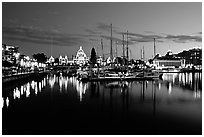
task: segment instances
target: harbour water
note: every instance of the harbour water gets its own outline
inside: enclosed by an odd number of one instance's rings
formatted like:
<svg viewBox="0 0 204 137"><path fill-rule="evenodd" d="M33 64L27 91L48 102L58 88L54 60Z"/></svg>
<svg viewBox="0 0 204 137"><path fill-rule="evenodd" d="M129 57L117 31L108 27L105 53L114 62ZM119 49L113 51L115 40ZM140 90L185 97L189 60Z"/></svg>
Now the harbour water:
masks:
<svg viewBox="0 0 204 137"><path fill-rule="evenodd" d="M41 79L34 79L30 81L26 81L20 84L7 87L3 87L2 130L3 128L3 134L117 134L175 134L202 134L202 73L163 73L163 80L145 81L136 81L94 82L83 83L74 77L66 77L51 75L45 77Z"/></svg>

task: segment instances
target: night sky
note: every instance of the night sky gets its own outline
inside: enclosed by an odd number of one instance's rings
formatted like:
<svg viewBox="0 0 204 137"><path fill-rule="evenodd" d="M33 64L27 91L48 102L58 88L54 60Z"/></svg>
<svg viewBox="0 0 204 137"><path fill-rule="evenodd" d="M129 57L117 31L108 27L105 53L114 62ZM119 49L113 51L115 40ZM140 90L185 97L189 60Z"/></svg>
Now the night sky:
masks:
<svg viewBox="0 0 204 137"><path fill-rule="evenodd" d="M51 54L55 57L67 55L69 57L74 56L81 45L86 53L90 57L91 48L95 47L98 55L101 55L101 47L100 42L103 38L104 47L106 58L110 52L110 25L112 22L113 28L113 48L115 54L116 40L118 44L118 55L122 55L122 45L121 47L122 34L128 30L129 34L129 38L130 58L139 59L141 50L144 45L145 51L145 58L146 60L152 57L153 53L153 38L156 37L156 52L164 56L169 49L173 51L173 53L177 53L185 49L202 46L202 2L192 3L160 3L156 2L152 3L148 2L144 3L135 2L129 3L119 2L121 3L103 3L99 2L95 3L86 2L82 3L60 2L29 2L25 3L19 2L15 3L11 2L2 2L2 43L20 46L19 50L21 54L27 55L31 56L36 53L44 53L49 57Z"/></svg>

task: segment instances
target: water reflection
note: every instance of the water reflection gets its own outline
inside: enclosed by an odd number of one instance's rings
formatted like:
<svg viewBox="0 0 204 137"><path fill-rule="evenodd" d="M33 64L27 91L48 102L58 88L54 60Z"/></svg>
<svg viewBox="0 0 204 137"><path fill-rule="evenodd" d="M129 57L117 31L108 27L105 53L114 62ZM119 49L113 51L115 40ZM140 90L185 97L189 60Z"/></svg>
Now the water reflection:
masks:
<svg viewBox="0 0 204 137"><path fill-rule="evenodd" d="M20 92L17 86L13 91L13 95L14 99L19 98L20 98Z"/></svg>
<svg viewBox="0 0 204 137"><path fill-rule="evenodd" d="M34 86L35 92L34 92L36 96L38 93L38 91L37 82L34 82Z"/></svg>
<svg viewBox="0 0 204 137"><path fill-rule="evenodd" d="M167 73L163 75L163 80L149 81L128 81L96 82L84 83L80 81L75 77L65 77L53 75L47 76L42 79L37 81L33 80L23 85L14 88L12 94L14 100L19 99L24 96L28 98L33 95L38 96L42 92L43 92L45 87L51 87L47 89L48 93L54 89L55 92L60 94L67 93L75 91L80 102L87 100L96 98L97 99L108 100L111 102L118 101L118 103L123 102L128 109L129 100L130 98L135 101L139 101L141 103L148 101L152 101L154 108L156 108L156 103L158 99L163 100L171 98L171 100L178 99L186 100L197 99L202 99L202 88L201 84L202 82L201 73ZM5 103L4 105L8 106L12 102L9 96L4 98ZM115 101L114 98L118 98L122 96L122 100L117 99Z"/></svg>
<svg viewBox="0 0 204 137"><path fill-rule="evenodd" d="M199 91L195 91L194 94L195 99L197 99L201 98L201 92Z"/></svg>
<svg viewBox="0 0 204 137"><path fill-rule="evenodd" d="M163 80L166 82L168 82L167 87L171 89L168 90L171 90L172 86L175 85L181 87L182 89L186 89L194 91L201 91L202 89L202 73L164 73L163 76Z"/></svg>
<svg viewBox="0 0 204 137"><path fill-rule="evenodd" d="M30 93L30 83L27 83L27 88L25 89L26 95L26 97L29 97Z"/></svg>
<svg viewBox="0 0 204 137"><path fill-rule="evenodd" d="M56 75L52 75L54 76L50 76L49 79L47 76L47 80L49 80L49 84L51 88L51 90L54 86L56 79Z"/></svg>
<svg viewBox="0 0 204 137"><path fill-rule="evenodd" d="M79 98L80 102L81 102L83 98L83 94L84 96L88 87L87 84L88 83L83 83L80 81L76 80L76 88Z"/></svg>
<svg viewBox="0 0 204 137"><path fill-rule="evenodd" d="M11 94L7 94L9 95L3 98L5 99L3 99L5 103L4 102L4 106L8 107L8 105L12 103L15 100L20 100L20 99L25 97L28 98L31 96L31 93L35 94L33 95L38 95L38 91L41 92L46 85L46 79L47 81L46 77L40 80L35 81L33 80L22 85L16 87L12 89L12 90ZM13 100L10 99L12 98Z"/></svg>
<svg viewBox="0 0 204 137"><path fill-rule="evenodd" d="M121 126L118 124L126 125L127 129L129 123L137 123L138 127L139 127L141 123L146 127L152 127L156 124L155 128L166 128L161 121L163 120L170 119L174 121L180 120L184 126L186 121L193 121L193 124L200 126L199 125L202 120L202 95L201 74L183 74L177 73L175 74L164 74L164 80L144 81L122 81L100 82L91 82L85 83L78 81L76 77L65 77L53 75L40 79L30 81L25 84L19 85L9 90L8 94L4 95L2 99L3 99L4 116L6 117L5 123L8 123L8 129L10 124L17 123L10 120L8 116L22 116L18 119L24 118L24 113L29 110L29 116L33 119L36 115L36 119L31 122L25 122L21 125L32 126L27 123L32 123L39 119L44 120L44 117L38 116L36 114L44 113L50 115L46 120L52 123L58 121L56 125L63 123L70 123L71 126L76 123L76 119L83 115L87 118L85 119L81 117L80 121L84 124L78 123L81 127L85 125L89 126L98 123L101 125L105 123L111 126L111 122L115 126ZM49 127L49 123L45 127L43 124L42 128ZM93 122L89 124L90 118ZM55 128L60 129L61 125ZM56 119L52 120L54 116ZM177 124L173 124L172 127L176 125Z"/></svg>
<svg viewBox="0 0 204 137"><path fill-rule="evenodd" d="M3 106L6 106L8 109L9 105L9 98L7 97L5 98L3 98Z"/></svg>

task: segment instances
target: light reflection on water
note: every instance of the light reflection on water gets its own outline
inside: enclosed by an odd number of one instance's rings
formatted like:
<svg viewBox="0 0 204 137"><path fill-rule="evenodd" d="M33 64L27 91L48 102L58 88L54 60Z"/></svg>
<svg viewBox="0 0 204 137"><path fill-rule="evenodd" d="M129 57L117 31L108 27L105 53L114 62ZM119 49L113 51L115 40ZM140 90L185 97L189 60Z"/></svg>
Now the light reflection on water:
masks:
<svg viewBox="0 0 204 137"><path fill-rule="evenodd" d="M38 96L46 91L49 95L49 91L53 90L59 94L67 94L70 92L75 92L77 96L79 101L83 103L83 101L88 101L92 98L97 98L99 102L102 99L114 101L116 102L117 106L120 106L122 100L121 100L120 96L126 99L126 103L131 106L140 102L152 102L153 112L156 113L156 106L162 108L169 103L173 103L177 105L176 103L180 101L193 103L193 101L200 100L202 99L202 79L201 77L202 73L167 73L163 75L163 80L149 81L137 81L129 82L125 81L105 82L100 82L84 83L78 80L74 77L61 77L63 76L58 77L55 75L48 76L44 78L39 81L31 81L23 85L14 88L12 92L12 96L8 96L3 98L4 102L4 106L8 109L10 105L15 105L15 100L21 100L21 98L32 98L34 94L34 96ZM177 107L171 108L172 110L177 109ZM131 99L131 102L127 101ZM183 108L187 109L187 106ZM112 98L117 98L114 100Z"/></svg>
<svg viewBox="0 0 204 137"><path fill-rule="evenodd" d="M69 128L77 128L73 125L77 124L79 127L86 126L100 127L103 128L109 125L109 129L116 125L120 126L120 121L122 126L122 131L125 126L129 132L129 128L133 128L137 131L140 126L144 126L140 129L152 128L152 126L156 126L151 130L157 130L170 128L176 126L176 122L172 125L167 126L169 121L181 121L182 125L178 127L188 126L187 127L195 125L195 128L200 127L202 119L202 80L201 73L194 73L190 74L186 73L172 73L163 75L163 80L145 81L121 81L99 82L90 82L84 83L78 80L74 77L65 77L53 75L46 76L45 78L33 80L24 84L9 89L8 94L3 96L3 111L5 128L11 129L16 127L15 123L21 124L24 128L31 127L36 128L33 123L39 124L39 129L50 129L53 124L58 126L53 129L58 129L62 128L66 130L69 129L60 125L62 122L63 124L69 123ZM135 127L131 127L128 122L136 123ZM15 120L15 116L22 120ZM44 116L39 116L42 112ZM40 123L45 120L47 122ZM15 126L11 127L12 123ZM186 128L183 128L185 133ZM106 125L103 127L103 123ZM80 131L83 128L79 128ZM29 119L28 122L25 120Z"/></svg>
<svg viewBox="0 0 204 137"><path fill-rule="evenodd" d="M9 100L14 100L12 99L17 100L17 99L20 100L24 95L27 98L29 98L31 93L31 91L36 95L38 94L38 90L40 92L46 85L46 78L44 78L44 79L38 82L33 80L33 81L27 83L23 85L15 87L12 92L11 96L4 97L3 100L5 101L3 101L4 103L2 104L6 105L7 108L9 105Z"/></svg>

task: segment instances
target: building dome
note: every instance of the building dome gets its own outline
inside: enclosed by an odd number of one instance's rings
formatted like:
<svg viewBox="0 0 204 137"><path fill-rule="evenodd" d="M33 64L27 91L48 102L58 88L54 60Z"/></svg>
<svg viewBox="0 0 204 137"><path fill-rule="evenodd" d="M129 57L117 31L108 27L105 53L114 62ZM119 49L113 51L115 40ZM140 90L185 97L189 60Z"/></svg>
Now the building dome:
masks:
<svg viewBox="0 0 204 137"><path fill-rule="evenodd" d="M87 57L82 48L82 46L80 46L80 48L77 53L76 58L86 58Z"/></svg>
<svg viewBox="0 0 204 137"><path fill-rule="evenodd" d="M77 52L76 56L74 60L76 64L84 64L88 62L88 58L82 48L82 46L80 46L79 50Z"/></svg>

